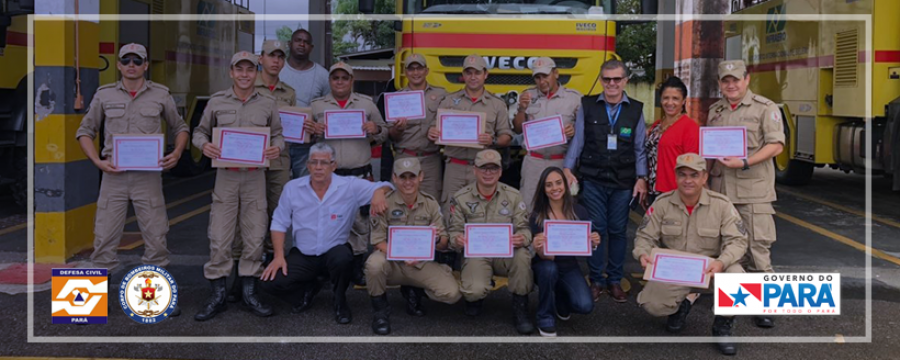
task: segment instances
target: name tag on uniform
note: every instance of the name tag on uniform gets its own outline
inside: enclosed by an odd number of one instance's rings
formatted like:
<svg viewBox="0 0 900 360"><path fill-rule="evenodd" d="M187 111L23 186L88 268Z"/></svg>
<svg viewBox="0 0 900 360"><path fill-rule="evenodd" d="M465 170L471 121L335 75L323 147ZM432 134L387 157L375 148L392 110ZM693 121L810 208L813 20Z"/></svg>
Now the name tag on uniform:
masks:
<svg viewBox="0 0 900 360"><path fill-rule="evenodd" d="M613 134L608 134L607 139L607 150L617 150L617 135Z"/></svg>

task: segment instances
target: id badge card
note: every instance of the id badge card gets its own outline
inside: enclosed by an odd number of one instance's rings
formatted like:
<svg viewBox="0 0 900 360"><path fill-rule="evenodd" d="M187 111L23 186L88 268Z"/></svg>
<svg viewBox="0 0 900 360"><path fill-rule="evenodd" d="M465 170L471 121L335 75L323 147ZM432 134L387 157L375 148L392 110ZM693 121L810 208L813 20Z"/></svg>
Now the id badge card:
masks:
<svg viewBox="0 0 900 360"><path fill-rule="evenodd" d="M617 135L613 134L608 134L607 139L607 150L617 150Z"/></svg>

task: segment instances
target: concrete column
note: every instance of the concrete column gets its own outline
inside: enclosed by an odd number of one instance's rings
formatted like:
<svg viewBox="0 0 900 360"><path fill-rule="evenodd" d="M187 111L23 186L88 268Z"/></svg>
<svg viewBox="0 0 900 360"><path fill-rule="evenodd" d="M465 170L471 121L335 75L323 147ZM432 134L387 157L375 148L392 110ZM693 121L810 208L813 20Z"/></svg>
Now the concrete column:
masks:
<svg viewBox="0 0 900 360"><path fill-rule="evenodd" d="M82 152L75 137L75 133L98 85L99 49L99 23L74 20L73 16L34 21L34 151L35 261L45 263L61 263L79 251L91 248L93 240L93 226L100 180L98 171ZM36 2L35 14L75 14L74 2L65 0L47 0ZM97 1L81 0L79 14L97 14L100 8ZM81 102L77 101L77 88L80 75Z"/></svg>
<svg viewBox="0 0 900 360"><path fill-rule="evenodd" d="M657 85L661 83L667 78L674 75L675 59L674 61L675 50L675 21L657 21L657 36L656 69L655 77ZM668 0L659 0L658 11L658 15L675 15L676 3ZM658 119L662 117L661 105L659 101L656 101L653 119Z"/></svg>
<svg viewBox="0 0 900 360"><path fill-rule="evenodd" d="M724 56L724 35L721 21L701 21L693 19L692 14L726 14L730 12L730 0L676 0L674 9L679 18L675 25L675 44L674 49L675 75L682 79L689 88L689 96L687 106L688 114L694 118L705 124L709 107L720 97L717 82L717 66Z"/></svg>
<svg viewBox="0 0 900 360"><path fill-rule="evenodd" d="M309 20L309 30L312 35L315 47L311 56L311 60L327 68L330 66L331 54L331 36L330 21L321 21ZM309 1L309 14L316 15L326 15L331 13L331 8L330 1Z"/></svg>

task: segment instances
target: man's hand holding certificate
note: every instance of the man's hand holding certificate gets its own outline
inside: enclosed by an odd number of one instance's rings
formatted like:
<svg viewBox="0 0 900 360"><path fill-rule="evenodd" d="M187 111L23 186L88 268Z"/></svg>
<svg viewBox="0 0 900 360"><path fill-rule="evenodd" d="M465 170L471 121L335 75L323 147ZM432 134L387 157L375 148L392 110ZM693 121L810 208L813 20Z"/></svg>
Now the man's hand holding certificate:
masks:
<svg viewBox="0 0 900 360"><path fill-rule="evenodd" d="M642 265L646 265L643 280L653 281L698 288L708 288L711 274L722 271L721 262L706 256L666 249L654 248L651 252L649 259L642 258Z"/></svg>
<svg viewBox="0 0 900 360"><path fill-rule="evenodd" d="M707 159L728 158L733 158L742 159L747 158L746 133L746 127L740 126L735 127L700 127L700 156Z"/></svg>
<svg viewBox="0 0 900 360"><path fill-rule="evenodd" d="M161 134L157 135L113 135L113 164L117 170L124 171L162 171L161 161L163 158L163 151L165 147L164 136Z"/></svg>
<svg viewBox="0 0 900 360"><path fill-rule="evenodd" d="M544 233L547 239L546 246L543 251L546 256L592 256L591 231L591 222L587 221L568 221L544 220Z"/></svg>
<svg viewBox="0 0 900 360"><path fill-rule="evenodd" d="M284 142L304 144L309 142L309 132L306 130L308 126L307 124L311 118L308 108L303 108L287 107L279 110L283 129Z"/></svg>
<svg viewBox="0 0 900 360"><path fill-rule="evenodd" d="M429 261L433 260L435 251L435 228L428 226L390 226L388 230L388 247L386 256L388 260L399 261Z"/></svg>
<svg viewBox="0 0 900 360"><path fill-rule="evenodd" d="M465 224L465 257L470 258L513 258L513 244L512 240L513 232L513 228L511 224Z"/></svg>
<svg viewBox="0 0 900 360"><path fill-rule="evenodd" d="M384 95L385 107L385 120L389 122L393 122L403 118L410 120L424 119L426 116L424 91L410 91L387 93Z"/></svg>
<svg viewBox="0 0 900 360"><path fill-rule="evenodd" d="M522 125L526 149L530 151L565 144L567 140L561 116L553 116L526 122Z"/></svg>
<svg viewBox="0 0 900 360"><path fill-rule="evenodd" d="M332 111L325 111L325 139L342 139L365 138L366 132L363 125L366 123L366 115L364 110L336 110Z"/></svg>

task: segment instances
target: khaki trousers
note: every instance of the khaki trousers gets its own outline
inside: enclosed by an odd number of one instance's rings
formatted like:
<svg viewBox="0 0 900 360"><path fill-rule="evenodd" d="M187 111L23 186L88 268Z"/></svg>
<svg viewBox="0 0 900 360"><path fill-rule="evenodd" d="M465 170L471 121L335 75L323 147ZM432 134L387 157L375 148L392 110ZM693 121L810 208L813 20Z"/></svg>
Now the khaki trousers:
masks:
<svg viewBox="0 0 900 360"><path fill-rule="evenodd" d="M266 192L266 179L264 170L234 171L219 168L217 174L212 199L208 232L210 244L210 261L204 265L204 277L211 280L228 276L233 268L232 249L238 222L243 242L238 270L239 276L260 276L262 272L262 243L268 226Z"/></svg>
<svg viewBox="0 0 900 360"><path fill-rule="evenodd" d="M637 297L637 302L648 314L658 317L667 316L676 313L681 304L689 293L701 291L709 291L689 287L670 284L652 281L649 280ZM744 271L739 264L733 264L725 269L724 273L743 273ZM712 285L709 289L713 289ZM711 281L714 281L714 276Z"/></svg>
<svg viewBox="0 0 900 360"><path fill-rule="evenodd" d="M735 204L735 207L740 214L744 225L748 232L748 238L749 248L740 262L743 267L749 272L761 272L774 273L771 262L771 246L776 240L776 232L773 215L775 214L774 209L770 203L761 203L759 204Z"/></svg>
<svg viewBox="0 0 900 360"><path fill-rule="evenodd" d="M516 295L527 295L531 292L533 285L533 277L531 262L533 256L527 248L516 248L512 258L465 258L462 265L460 291L468 303L486 298L491 288L492 275L508 276L508 290Z"/></svg>
<svg viewBox="0 0 900 360"><path fill-rule="evenodd" d="M117 250L123 234L129 201L133 204L145 246L144 254L142 258L143 264L165 267L169 264L166 234L169 230L168 221L162 187L162 180L159 172L128 171L121 173L103 173L96 211L94 231L94 250L90 259L96 266L111 269L118 266Z"/></svg>
<svg viewBox="0 0 900 360"><path fill-rule="evenodd" d="M279 200L285 184L290 180L291 170L266 170L266 188L267 210L268 217L270 225L274 212L278 205ZM238 222L235 231L235 238L233 246L233 259L237 260L241 258L241 253L243 245L243 241L241 237L240 222ZM264 237L264 249L268 252L273 252L272 243L270 237ZM268 233L268 226L265 231Z"/></svg>
<svg viewBox="0 0 900 360"><path fill-rule="evenodd" d="M457 280L453 277L451 267L431 261L419 263L416 267L407 265L402 261L390 261L386 259L386 254L375 249L369 256L365 265L366 282L369 295L374 297L384 294L388 285L399 285L423 288L428 297L432 300L449 304L456 303L461 297Z"/></svg>

